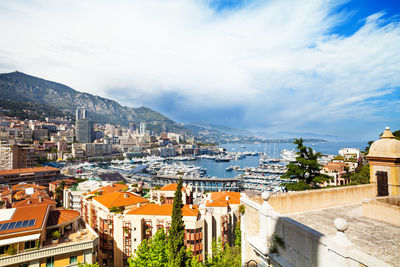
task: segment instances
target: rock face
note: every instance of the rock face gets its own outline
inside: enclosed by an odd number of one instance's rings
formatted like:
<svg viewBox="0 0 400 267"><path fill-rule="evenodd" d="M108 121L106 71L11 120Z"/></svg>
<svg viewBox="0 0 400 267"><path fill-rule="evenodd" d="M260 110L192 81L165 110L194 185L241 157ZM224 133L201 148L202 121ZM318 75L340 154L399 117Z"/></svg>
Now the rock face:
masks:
<svg viewBox="0 0 400 267"><path fill-rule="evenodd" d="M130 122L146 122L148 130L159 132L163 129L172 132L186 134L190 132L189 130L171 120L163 115L145 107L135 108L130 108L125 106L121 106L118 102L108 99L86 93L80 92L62 84L42 79L19 72L14 72L10 73L0 74L0 99L6 99L14 101L33 102L44 104L56 107L63 111L75 114L76 107L85 107L88 111L93 121L101 123L107 123L118 124L124 126L128 126Z"/></svg>

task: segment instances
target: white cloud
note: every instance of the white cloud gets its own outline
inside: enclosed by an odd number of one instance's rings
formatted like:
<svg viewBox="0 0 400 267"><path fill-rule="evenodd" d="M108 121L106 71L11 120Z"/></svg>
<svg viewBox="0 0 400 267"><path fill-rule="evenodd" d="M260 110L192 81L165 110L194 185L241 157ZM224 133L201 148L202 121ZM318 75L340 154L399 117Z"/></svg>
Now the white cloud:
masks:
<svg viewBox="0 0 400 267"><path fill-rule="evenodd" d="M165 94L178 94L185 106L217 107L244 106L244 124L260 127L267 124L284 130L315 129L310 123L331 121L337 124L350 120L378 120L382 104L390 108L397 101L388 99L378 103L368 100L394 91L400 84L400 28L397 22L383 24L381 13L370 16L362 27L353 36L345 37L329 34L330 29L347 18L348 13L333 13L336 6L329 1L271 1L255 2L240 9L218 13L209 8L206 3L198 0L154 1L35 1L1 1L0 6L0 24L8 26L2 27L0 43L0 71L12 71L5 66L17 66L21 71L67 84L76 89L120 100L137 99L135 104L150 103L153 97ZM124 98L107 93L110 88L128 88Z"/></svg>

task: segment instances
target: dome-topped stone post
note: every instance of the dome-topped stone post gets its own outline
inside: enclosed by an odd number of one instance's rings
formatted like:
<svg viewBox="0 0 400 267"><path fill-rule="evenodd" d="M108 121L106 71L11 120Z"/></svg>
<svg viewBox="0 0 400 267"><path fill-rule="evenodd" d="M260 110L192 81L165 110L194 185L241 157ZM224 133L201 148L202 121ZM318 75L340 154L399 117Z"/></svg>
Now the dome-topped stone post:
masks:
<svg viewBox="0 0 400 267"><path fill-rule="evenodd" d="M367 158L370 164L370 183L376 184L378 196L396 195L400 195L400 141L395 138L391 132L389 127L386 128L379 140L375 141L371 146L368 153Z"/></svg>

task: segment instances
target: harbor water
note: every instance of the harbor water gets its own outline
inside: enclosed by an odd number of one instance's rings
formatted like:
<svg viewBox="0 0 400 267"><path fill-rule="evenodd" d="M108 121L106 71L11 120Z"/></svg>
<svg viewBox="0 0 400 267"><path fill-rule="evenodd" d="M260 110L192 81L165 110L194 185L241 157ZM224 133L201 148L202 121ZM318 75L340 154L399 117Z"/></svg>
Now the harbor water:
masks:
<svg viewBox="0 0 400 267"><path fill-rule="evenodd" d="M225 178L231 178L243 173L234 170L230 171L225 170L230 166L239 166L240 168L249 167L257 167L259 163L260 157L259 155L255 156L248 156L242 159L235 160L231 160L228 162L219 162L209 159L203 159L199 158L194 161L187 161L183 164L198 166L208 169L206 175L210 177ZM226 148L226 152L261 152L274 158L279 157L282 150L292 150L296 148L296 145L292 143L269 143L267 144L225 144L220 146ZM335 142L313 143L304 143L307 147L312 147L314 151L326 154L336 155L341 148L358 148L363 151L367 145L366 141L363 142Z"/></svg>

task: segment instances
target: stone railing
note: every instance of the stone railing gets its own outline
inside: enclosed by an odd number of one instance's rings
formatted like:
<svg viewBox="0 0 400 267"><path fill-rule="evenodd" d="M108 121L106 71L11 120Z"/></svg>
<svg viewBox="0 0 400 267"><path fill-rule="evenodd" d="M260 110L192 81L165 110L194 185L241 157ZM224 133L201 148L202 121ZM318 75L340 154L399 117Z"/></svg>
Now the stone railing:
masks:
<svg viewBox="0 0 400 267"><path fill-rule="evenodd" d="M241 201L245 206L245 212L242 217L241 221L242 237L242 265L245 266L251 262L256 262L262 266L375 266L390 266L379 259L361 251L346 237L345 232L348 227L347 221L341 218L335 219L334 223L337 233L333 236L326 236L319 232L290 218L283 216L275 211L269 203L269 193L265 192L263 195L264 203L260 204L246 197L242 197Z"/></svg>
<svg viewBox="0 0 400 267"><path fill-rule="evenodd" d="M72 252L86 250L95 248L98 244L98 238L94 236L94 239L89 240L85 240L77 242L71 242L54 245L43 247L37 250L26 251L13 255L0 257L0 266L7 266L20 263L39 259L53 256L57 255L70 253Z"/></svg>
<svg viewBox="0 0 400 267"><path fill-rule="evenodd" d="M305 211L336 206L340 205L356 203L361 203L364 199L368 199L376 197L376 184L364 184L366 185L345 186L325 189L311 190L307 191L291 192L282 194L272 195L268 202L274 209L276 211L282 214ZM307 206L303 204L307 202Z"/></svg>

